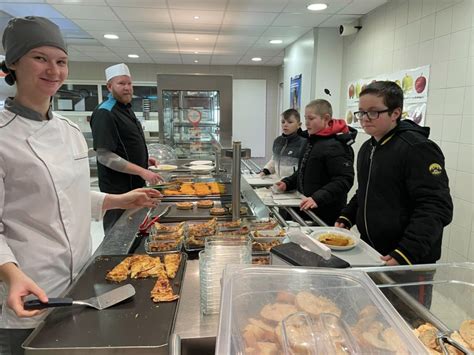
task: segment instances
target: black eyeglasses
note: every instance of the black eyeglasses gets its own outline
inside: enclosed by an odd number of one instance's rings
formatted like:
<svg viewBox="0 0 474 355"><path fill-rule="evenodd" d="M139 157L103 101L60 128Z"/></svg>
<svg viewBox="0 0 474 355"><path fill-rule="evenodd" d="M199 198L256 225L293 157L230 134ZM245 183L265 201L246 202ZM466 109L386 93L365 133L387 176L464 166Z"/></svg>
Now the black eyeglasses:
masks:
<svg viewBox="0 0 474 355"><path fill-rule="evenodd" d="M373 120L378 119L380 114L387 112L391 112L393 110L387 109L383 110L377 111L360 111L354 112L354 115L357 120L361 120L365 114L369 120Z"/></svg>

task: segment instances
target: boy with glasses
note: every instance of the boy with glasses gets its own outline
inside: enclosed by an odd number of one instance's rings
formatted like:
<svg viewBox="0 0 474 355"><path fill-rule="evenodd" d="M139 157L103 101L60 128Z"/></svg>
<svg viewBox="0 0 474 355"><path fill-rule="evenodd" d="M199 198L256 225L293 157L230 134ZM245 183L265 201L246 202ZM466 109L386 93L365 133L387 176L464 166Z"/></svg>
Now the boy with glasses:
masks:
<svg viewBox="0 0 474 355"><path fill-rule="evenodd" d="M358 188L355 194L335 224L337 227L350 228L356 223L362 238L383 255L382 259L387 265L433 263L440 259L443 227L451 222L453 209L442 150L428 138L429 128L420 126L409 120L400 121L403 108L403 92L396 83L388 81L379 81L371 84L360 93L359 110L355 115L364 130L371 138L363 144L358 154L357 165Z"/></svg>

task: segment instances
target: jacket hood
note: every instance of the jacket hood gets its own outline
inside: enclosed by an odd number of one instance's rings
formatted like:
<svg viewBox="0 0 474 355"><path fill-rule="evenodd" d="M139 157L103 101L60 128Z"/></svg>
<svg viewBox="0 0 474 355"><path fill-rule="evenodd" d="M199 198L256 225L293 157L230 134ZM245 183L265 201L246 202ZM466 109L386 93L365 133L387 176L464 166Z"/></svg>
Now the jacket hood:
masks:
<svg viewBox="0 0 474 355"><path fill-rule="evenodd" d="M417 124L411 120L402 120L397 126L396 130L399 132L406 131L415 131L419 133L428 138L430 133L430 128L428 127L422 127Z"/></svg>
<svg viewBox="0 0 474 355"><path fill-rule="evenodd" d="M298 127L297 134L304 138L308 138L309 136L308 131L306 130L303 131L300 127L299 129Z"/></svg>
<svg viewBox="0 0 474 355"><path fill-rule="evenodd" d="M348 133L349 129L347 125L345 120L341 119L333 119L329 121L328 125L329 126L324 129L316 133L315 135L320 136L332 136L332 135Z"/></svg>

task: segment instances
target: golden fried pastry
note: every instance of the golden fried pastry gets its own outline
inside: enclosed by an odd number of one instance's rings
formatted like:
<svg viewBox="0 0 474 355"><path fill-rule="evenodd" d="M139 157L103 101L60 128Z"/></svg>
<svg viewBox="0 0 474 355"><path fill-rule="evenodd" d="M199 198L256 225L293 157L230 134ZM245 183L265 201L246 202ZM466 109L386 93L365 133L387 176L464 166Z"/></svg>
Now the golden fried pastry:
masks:
<svg viewBox="0 0 474 355"><path fill-rule="evenodd" d="M337 307L335 303L329 299L325 297L321 296L317 296L311 293L306 291L302 291L297 294L295 303L298 308L303 311L313 315L317 316L322 313L328 313L333 314L340 317L341 313L341 309Z"/></svg>
<svg viewBox="0 0 474 355"><path fill-rule="evenodd" d="M211 215L220 216L224 215L226 212L225 208L215 207L213 208L211 208L209 212L210 212Z"/></svg>
<svg viewBox="0 0 474 355"><path fill-rule="evenodd" d="M436 328L432 325L428 323L425 323L417 328L418 333L418 337L423 344L428 348L433 349L437 349L438 347L436 340L438 332L437 328Z"/></svg>
<svg viewBox="0 0 474 355"><path fill-rule="evenodd" d="M294 305L282 303L276 303L272 304L268 304L263 307L260 314L263 318L267 320L276 322L280 322L288 316L292 314L297 312L298 310Z"/></svg>
<svg viewBox="0 0 474 355"><path fill-rule="evenodd" d="M197 203L197 207L200 208L212 208L214 206L214 202L211 200L199 200Z"/></svg>
<svg viewBox="0 0 474 355"><path fill-rule="evenodd" d="M158 231L159 232L177 232L180 230L184 228L185 221L178 224L174 225L170 225L160 224L159 222L155 222L154 225L154 230Z"/></svg>
<svg viewBox="0 0 474 355"><path fill-rule="evenodd" d="M167 276L171 279L175 277L180 264L181 258L181 254L179 253L175 253L171 254L168 254L164 256L164 263L166 271Z"/></svg>
<svg viewBox="0 0 474 355"><path fill-rule="evenodd" d="M175 204L177 209L182 210L189 210L193 209L193 203L189 202L178 202Z"/></svg>
<svg viewBox="0 0 474 355"><path fill-rule="evenodd" d="M328 245L337 246L348 246L354 244L354 242L352 238L336 233L324 233L318 237L318 240L323 243Z"/></svg>

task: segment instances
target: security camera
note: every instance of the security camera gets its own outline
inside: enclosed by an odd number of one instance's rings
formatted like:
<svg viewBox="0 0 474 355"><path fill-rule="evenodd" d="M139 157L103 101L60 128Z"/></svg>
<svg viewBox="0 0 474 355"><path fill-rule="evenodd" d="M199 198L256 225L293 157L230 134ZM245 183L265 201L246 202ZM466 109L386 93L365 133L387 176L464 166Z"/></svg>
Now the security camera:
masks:
<svg viewBox="0 0 474 355"><path fill-rule="evenodd" d="M356 24L346 24L344 25L340 25L339 28L339 35L342 36L348 36L356 33L363 27Z"/></svg>

